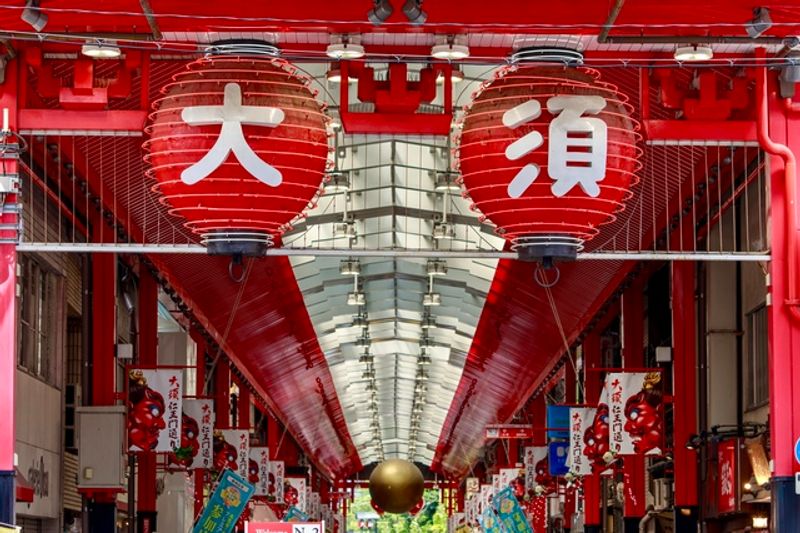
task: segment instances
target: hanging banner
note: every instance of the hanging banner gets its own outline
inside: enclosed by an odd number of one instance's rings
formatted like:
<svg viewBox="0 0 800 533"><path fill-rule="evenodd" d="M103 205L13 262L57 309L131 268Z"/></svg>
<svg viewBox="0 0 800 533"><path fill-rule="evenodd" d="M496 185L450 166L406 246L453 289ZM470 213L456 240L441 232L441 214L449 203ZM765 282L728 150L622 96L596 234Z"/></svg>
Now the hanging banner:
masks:
<svg viewBox="0 0 800 533"><path fill-rule="evenodd" d="M726 514L738 511L738 480L737 468L738 440L725 440L718 443L717 451L718 467L717 478L718 514Z"/></svg>
<svg viewBox="0 0 800 533"><path fill-rule="evenodd" d="M306 495L306 478L296 478L286 478L286 481L284 485L284 503L288 506L294 506L298 510L305 513L307 508Z"/></svg>
<svg viewBox="0 0 800 533"><path fill-rule="evenodd" d="M284 486L285 480L284 478L285 466L283 461L270 461L269 466L269 471L268 500L272 502L283 503L284 495Z"/></svg>
<svg viewBox="0 0 800 533"><path fill-rule="evenodd" d="M500 469L500 480L501 488L509 487L517 498L522 498L525 494L525 468L511 468L509 469Z"/></svg>
<svg viewBox="0 0 800 533"><path fill-rule="evenodd" d="M172 452L181 447L182 389L182 371L178 369L130 369L128 376L128 409L127 426L130 451Z"/></svg>
<svg viewBox="0 0 800 533"><path fill-rule="evenodd" d="M491 504L493 496L493 489L492 485L482 484L481 487L480 503L478 511L481 514L487 509L491 507Z"/></svg>
<svg viewBox="0 0 800 533"><path fill-rule="evenodd" d="M267 496L269 491L269 472L270 470L269 451L268 447L251 447L249 453L248 481L255 486L255 496Z"/></svg>
<svg viewBox="0 0 800 533"><path fill-rule="evenodd" d="M566 439L569 437L570 417L570 407L563 405L548 405L546 412L547 437L551 439Z"/></svg>
<svg viewBox="0 0 800 533"><path fill-rule="evenodd" d="M225 470L222 474L216 488L210 498L200 518L195 525L192 531L194 533L230 533L233 529L253 494L254 488L246 480L230 470Z"/></svg>
<svg viewBox="0 0 800 533"><path fill-rule="evenodd" d="M661 412L662 396L660 388L661 375L657 372L645 373L622 372L608 374L606 382L609 396L610 432L611 451L621 455L644 454L660 454L663 440L663 425Z"/></svg>
<svg viewBox="0 0 800 533"><path fill-rule="evenodd" d="M215 430L214 439L214 466L215 470L221 470L227 468L236 472L242 477L246 479L248 476L249 454L249 432L245 430L231 429Z"/></svg>
<svg viewBox="0 0 800 533"><path fill-rule="evenodd" d="M191 399L183 398L182 403L182 415L181 446L168 456L169 464L183 467L189 469L210 469L213 465L213 427L214 421L213 400L207 399Z"/></svg>
<svg viewBox="0 0 800 533"><path fill-rule="evenodd" d="M290 506L283 518L284 522L294 523L301 522L308 522L309 518L307 514L296 507Z"/></svg>
<svg viewBox="0 0 800 533"><path fill-rule="evenodd" d="M587 475L592 473L592 464L585 447L589 444L586 440L586 436L591 437L589 430L594 419L597 408L571 407L570 412L569 450L567 466L572 474L580 476Z"/></svg>
<svg viewBox="0 0 800 533"><path fill-rule="evenodd" d="M518 500L515 496L510 487L506 487L495 496L494 504L494 508L500 521L504 527L506 533L533 533L533 532L521 507Z"/></svg>
<svg viewBox="0 0 800 533"><path fill-rule="evenodd" d="M482 529L483 533L504 533L499 521L493 509L490 504L483 512L480 517L479 522Z"/></svg>
<svg viewBox="0 0 800 533"><path fill-rule="evenodd" d="M479 478L475 477L466 478L465 488L465 492L467 497L471 496L473 494L480 492L480 483Z"/></svg>
<svg viewBox="0 0 800 533"><path fill-rule="evenodd" d="M556 441L548 444L548 463L550 476L562 476L569 472L569 468L567 465L569 445L569 442L565 441Z"/></svg>
<svg viewBox="0 0 800 533"><path fill-rule="evenodd" d="M536 486L542 487L538 492L548 492L555 489L555 481L549 473L548 458L548 450L547 446L538 446L534 447L525 447L526 490L536 492Z"/></svg>
<svg viewBox="0 0 800 533"><path fill-rule="evenodd" d="M610 451L609 424L608 390L604 387L601 394L597 408L595 409L593 417L590 423L586 428L583 439L584 443L584 455L589 462L594 473L604 473L608 468L605 458L606 454Z"/></svg>

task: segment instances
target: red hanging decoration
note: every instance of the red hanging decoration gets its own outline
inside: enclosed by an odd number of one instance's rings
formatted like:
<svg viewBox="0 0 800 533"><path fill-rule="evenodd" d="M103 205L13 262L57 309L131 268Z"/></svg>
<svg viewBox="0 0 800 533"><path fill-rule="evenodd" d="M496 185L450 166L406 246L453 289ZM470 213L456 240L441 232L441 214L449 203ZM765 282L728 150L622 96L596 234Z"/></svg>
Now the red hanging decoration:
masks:
<svg viewBox="0 0 800 533"><path fill-rule="evenodd" d="M522 258L539 259L550 257L574 258L585 242L593 238L601 226L614 220L632 194L631 189L638 181L635 173L640 169L639 124L630 117L633 108L615 86L599 81L599 73L591 69L541 65L505 67L475 93L473 103L466 108L456 150L465 188L473 203L472 208L497 227L497 232L509 241Z"/></svg>
<svg viewBox="0 0 800 533"><path fill-rule="evenodd" d="M272 58L225 55L211 55L192 62L161 90L163 96L156 100L146 132L151 137L144 144L150 166L148 174L158 182L154 188L173 215L183 218L187 227L200 236L209 245L209 253L260 254L306 209L319 193L328 160L328 117L308 86L310 82L285 61Z"/></svg>

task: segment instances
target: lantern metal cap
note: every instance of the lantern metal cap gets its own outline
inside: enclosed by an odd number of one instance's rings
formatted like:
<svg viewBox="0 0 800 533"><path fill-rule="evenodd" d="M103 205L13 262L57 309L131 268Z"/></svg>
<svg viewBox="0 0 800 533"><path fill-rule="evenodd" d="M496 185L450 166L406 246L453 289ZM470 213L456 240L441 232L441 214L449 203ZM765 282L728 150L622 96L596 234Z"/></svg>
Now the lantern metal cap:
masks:
<svg viewBox="0 0 800 533"><path fill-rule="evenodd" d="M207 251L209 255L221 255L254 257L265 256L267 248L273 246L273 236L269 234L250 230L240 230L232 229L230 230L221 230L207 233L203 235L202 241L207 247Z"/></svg>
<svg viewBox="0 0 800 533"><path fill-rule="evenodd" d="M573 48L546 46L533 46L519 49L510 55L510 63L515 64L546 63L552 63L561 64L569 66L577 66L583 64L584 56L582 52Z"/></svg>
<svg viewBox="0 0 800 533"><path fill-rule="evenodd" d="M516 251L520 260L531 262L537 262L550 263L555 260L567 260L571 261L577 259L577 253L583 249L583 240L569 235L559 235L539 235L521 236L512 240L512 250Z"/></svg>

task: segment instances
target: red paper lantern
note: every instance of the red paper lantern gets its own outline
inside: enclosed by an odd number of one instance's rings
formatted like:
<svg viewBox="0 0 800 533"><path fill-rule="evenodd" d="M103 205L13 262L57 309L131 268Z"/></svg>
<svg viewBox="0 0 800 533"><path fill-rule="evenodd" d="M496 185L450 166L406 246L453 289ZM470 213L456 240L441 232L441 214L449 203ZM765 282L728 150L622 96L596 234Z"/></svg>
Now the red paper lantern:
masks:
<svg viewBox="0 0 800 533"><path fill-rule="evenodd" d="M472 208L482 213L526 260L547 257L573 258L584 244L598 233L600 226L614 220L632 194L631 187L637 183L636 172L640 169L639 124L630 118L632 108L615 86L599 81L599 73L590 69L540 65L503 68L475 94L473 103L466 108L457 150L463 184L473 203Z"/></svg>
<svg viewBox="0 0 800 533"><path fill-rule="evenodd" d="M147 174L158 181L154 188L172 214L185 219L185 225L209 244L209 253L233 253L258 254L288 227L291 221L302 214L319 192L328 160L328 119L309 87L309 80L301 76L286 62L278 59L259 57L216 55L194 61L162 89L162 97L156 100L146 132L151 136L144 146L150 168Z"/></svg>

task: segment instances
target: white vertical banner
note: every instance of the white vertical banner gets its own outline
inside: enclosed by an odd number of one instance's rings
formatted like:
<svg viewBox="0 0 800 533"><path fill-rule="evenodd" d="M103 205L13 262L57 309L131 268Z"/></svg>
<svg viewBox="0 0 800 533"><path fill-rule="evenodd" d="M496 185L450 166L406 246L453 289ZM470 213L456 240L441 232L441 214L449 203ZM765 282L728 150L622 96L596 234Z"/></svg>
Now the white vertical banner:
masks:
<svg viewBox="0 0 800 533"><path fill-rule="evenodd" d="M491 507L493 492L493 485L483 484L481 485L480 502L478 512L478 517L487 509Z"/></svg>
<svg viewBox="0 0 800 533"><path fill-rule="evenodd" d="M213 400L209 399L183 399L183 410L184 416L190 418L196 425L198 434L196 438L198 447L197 452L193 456L189 469L210 469L213 465L213 430L215 419L213 408ZM184 436L187 436L187 428L183 427Z"/></svg>
<svg viewBox="0 0 800 533"><path fill-rule="evenodd" d="M608 374L606 381L608 392L610 446L611 451L621 455L644 454L660 454L663 437L663 422L661 412L662 393L660 389L661 373L620 372Z"/></svg>
<svg viewBox="0 0 800 533"><path fill-rule="evenodd" d="M183 390L183 377L181 369L130 369L128 377L128 414L127 421L129 444L129 450L134 451L172 452L181 447L182 400Z"/></svg>
<svg viewBox="0 0 800 533"><path fill-rule="evenodd" d="M492 497L493 497L503 488L501 485L501 477L499 473L497 474L493 474L492 477Z"/></svg>
<svg viewBox="0 0 800 533"><path fill-rule="evenodd" d="M250 447L250 460L248 480L255 486L255 496L267 496L269 487L269 451L268 447L256 446Z"/></svg>
<svg viewBox="0 0 800 533"><path fill-rule="evenodd" d="M544 473L548 471L547 463L548 455L548 450L547 446L535 446L531 447L526 447L524 457L526 484L526 491L533 491L537 485L541 484L537 478L539 477L538 471L540 466Z"/></svg>
<svg viewBox="0 0 800 533"><path fill-rule="evenodd" d="M284 478L285 466L283 461L270 461L269 466L269 475L268 496L269 500L277 503L282 504L284 500Z"/></svg>
<svg viewBox="0 0 800 533"><path fill-rule="evenodd" d="M284 496L284 500L287 505L296 507L300 511L305 513L307 508L306 495L306 478L286 478L286 484Z"/></svg>
<svg viewBox="0 0 800 533"><path fill-rule="evenodd" d="M591 428L597 408L575 407L571 407L569 411L570 422L569 431L569 453L567 463L572 474L581 476L592 474L592 466L589 458L585 452L586 445L585 438L587 434L587 429Z"/></svg>
<svg viewBox="0 0 800 533"><path fill-rule="evenodd" d="M249 431L237 429L226 429L221 431L224 440L226 444L226 452L228 453L226 466L237 473L246 480L249 476ZM233 450L233 459L231 462L231 447Z"/></svg>

